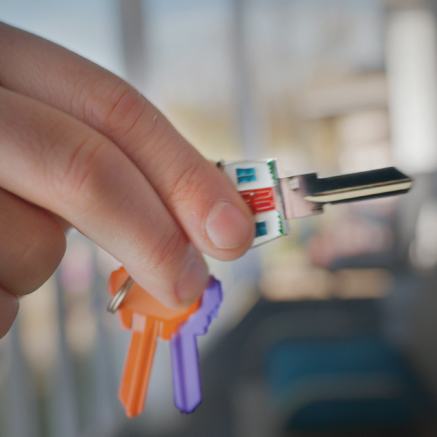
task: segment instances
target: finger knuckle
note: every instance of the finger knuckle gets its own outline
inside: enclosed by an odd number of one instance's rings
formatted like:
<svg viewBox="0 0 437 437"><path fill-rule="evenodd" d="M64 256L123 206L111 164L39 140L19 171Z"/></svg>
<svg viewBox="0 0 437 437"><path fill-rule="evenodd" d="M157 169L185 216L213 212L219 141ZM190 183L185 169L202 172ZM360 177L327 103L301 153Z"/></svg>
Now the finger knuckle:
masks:
<svg viewBox="0 0 437 437"><path fill-rule="evenodd" d="M159 136L160 128L164 125L161 121L162 117L159 113L137 90L121 79L117 78L110 78L112 79L102 81L98 86L88 86L85 94L84 103L84 111L89 119L103 130L106 134L120 142L132 132L134 131L136 126L141 122L141 134L146 140L153 138L157 133Z"/></svg>
<svg viewBox="0 0 437 437"><path fill-rule="evenodd" d="M99 98L95 99L96 109L100 110L101 117L100 122L110 131L123 136L131 129L141 115L144 109L144 101L136 90L126 83L122 81L118 82L116 80L115 84L108 84L108 90L102 96L108 95L105 99Z"/></svg>
<svg viewBox="0 0 437 437"><path fill-rule="evenodd" d="M106 143L106 139L90 136L79 141L71 150L71 153L67 155L64 165L60 166L59 170L52 173L52 178L51 185L55 196L65 205L74 204L80 207L81 205L86 208L95 196L98 186L98 182L100 162Z"/></svg>
<svg viewBox="0 0 437 437"><path fill-rule="evenodd" d="M201 162L197 160L194 160L189 156L184 157L180 155L177 160L178 173L174 180L172 181L170 191L170 203L177 203L192 200L205 184L205 178L201 177Z"/></svg>
<svg viewBox="0 0 437 437"><path fill-rule="evenodd" d="M162 234L157 243L151 251L150 258L151 262L149 264L151 269L155 271L159 269L167 270L170 266L174 266L179 260L183 258L181 255L185 250L187 243L187 239L183 232L179 229L175 229L171 230L167 229Z"/></svg>

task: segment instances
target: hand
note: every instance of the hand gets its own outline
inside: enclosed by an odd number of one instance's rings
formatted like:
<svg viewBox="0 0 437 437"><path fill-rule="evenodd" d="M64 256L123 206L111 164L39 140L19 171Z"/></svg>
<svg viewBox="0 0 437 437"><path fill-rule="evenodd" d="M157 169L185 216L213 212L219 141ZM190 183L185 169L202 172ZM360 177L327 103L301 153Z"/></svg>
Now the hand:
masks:
<svg viewBox="0 0 437 437"><path fill-rule="evenodd" d="M138 283L166 305L174 307L188 304L200 296L208 280L208 271L201 252L221 260L232 260L244 254L250 246L254 233L253 219L249 209L222 173L206 160L182 138L155 107L124 81L94 64L52 43L4 24L0 24L0 338L7 332L18 310L17 296L34 291L48 279L61 261L66 245L64 232L71 224L119 260Z"/></svg>

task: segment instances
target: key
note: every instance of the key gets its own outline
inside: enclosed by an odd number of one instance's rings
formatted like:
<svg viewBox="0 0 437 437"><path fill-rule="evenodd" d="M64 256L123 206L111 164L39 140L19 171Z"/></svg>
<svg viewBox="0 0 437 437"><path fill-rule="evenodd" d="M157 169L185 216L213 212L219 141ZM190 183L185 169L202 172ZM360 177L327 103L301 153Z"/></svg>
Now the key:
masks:
<svg viewBox="0 0 437 437"><path fill-rule="evenodd" d="M256 230L253 247L289 233L289 229L287 220L320 214L323 212L323 206L329 203L333 204L403 194L409 191L413 184L413 180L395 168L391 167L358 173L325 178L318 178L316 173L279 178L276 161L271 159L263 161L250 161L223 163L219 161L218 166L223 170L248 204L254 214Z"/></svg>
<svg viewBox="0 0 437 437"><path fill-rule="evenodd" d="M413 180L395 168L391 167L352 174L319 179L315 173L280 178L278 173L276 159L263 160L265 161L218 162L217 166L222 169L251 208L255 221L255 236L252 246L254 247L282 236L289 235L288 219L300 218L323 213L323 206L328 203L333 204L403 194L409 191L413 184ZM112 298L107 310L114 313L128 292L131 284L127 284Z"/></svg>
<svg viewBox="0 0 437 437"><path fill-rule="evenodd" d="M128 417L133 417L141 413L144 408L145 400L156 347L156 341L158 337L169 340L173 334L177 332L180 325L188 319L200 306L200 299L189 307L181 310L169 309L159 302L137 284L132 283L128 294L126 294L118 309L121 318L122 326L133 331L127 358L121 381L119 396ZM108 285L108 291L113 296L130 279L128 274L122 266L120 269L112 273Z"/></svg>
<svg viewBox="0 0 437 437"><path fill-rule="evenodd" d="M151 371L156 347L156 340L159 334L159 322L151 317L145 318L140 316L136 321L137 329L133 329L131 341L119 392L119 397L129 417L133 417L139 414L143 411ZM142 328L138 329L141 323ZM134 319L138 315L134 314Z"/></svg>
<svg viewBox="0 0 437 437"><path fill-rule="evenodd" d="M175 404L184 413L192 412L201 400L197 345L196 336L205 334L212 319L216 315L222 299L221 288L213 282L206 292L199 310L200 300L194 304L185 312L175 312L164 307L136 284L122 268L111 276L109 287L112 298L107 310L114 313L118 308L124 327L134 330L120 390L120 397L128 415L132 417L142 411L158 336L165 339L172 337L171 348ZM393 167L365 172L320 179L315 173L279 178L276 160L217 163L218 167L222 168L253 212L255 221L255 235L253 247L289 233L288 220L322 213L324 205L402 194L408 192L413 184L413 180Z"/></svg>
<svg viewBox="0 0 437 437"><path fill-rule="evenodd" d="M172 370L175 406L176 405L182 413L192 413L202 400L201 391L197 342L197 336L205 334L213 318L217 317L218 311L223 298L223 294L220 281L212 278L202 298L202 302L200 307L179 329L177 333L173 334L170 344L171 350Z"/></svg>

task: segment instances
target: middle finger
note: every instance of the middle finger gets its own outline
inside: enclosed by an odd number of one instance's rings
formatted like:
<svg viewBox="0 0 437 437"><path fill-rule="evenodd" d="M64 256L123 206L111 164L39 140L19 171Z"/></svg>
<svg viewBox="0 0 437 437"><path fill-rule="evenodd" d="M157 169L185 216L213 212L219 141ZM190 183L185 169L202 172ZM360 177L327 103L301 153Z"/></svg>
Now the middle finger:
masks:
<svg viewBox="0 0 437 437"><path fill-rule="evenodd" d="M0 87L0 147L2 158L0 162L0 186L63 217L117 258L139 284L168 306L178 306L182 302L189 302L200 296L208 280L207 268L200 254L194 248L142 174L128 158L108 139L84 124L63 113L41 103Z"/></svg>

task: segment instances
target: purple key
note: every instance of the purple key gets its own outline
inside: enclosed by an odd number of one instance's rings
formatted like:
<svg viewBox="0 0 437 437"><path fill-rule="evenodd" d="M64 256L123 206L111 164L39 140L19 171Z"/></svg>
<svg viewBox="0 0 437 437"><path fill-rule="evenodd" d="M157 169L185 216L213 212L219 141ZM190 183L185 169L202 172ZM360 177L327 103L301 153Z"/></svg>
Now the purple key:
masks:
<svg viewBox="0 0 437 437"><path fill-rule="evenodd" d="M202 399L200 382L199 365L197 343L197 336L205 334L213 318L217 317L218 311L223 298L223 294L220 281L211 276L209 284L203 295L201 306L179 329L178 333L173 335L170 342L174 396L175 404L182 413L191 413L198 406Z"/></svg>

